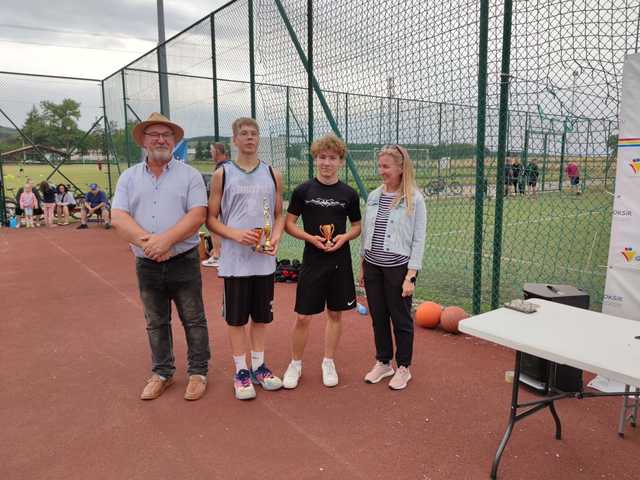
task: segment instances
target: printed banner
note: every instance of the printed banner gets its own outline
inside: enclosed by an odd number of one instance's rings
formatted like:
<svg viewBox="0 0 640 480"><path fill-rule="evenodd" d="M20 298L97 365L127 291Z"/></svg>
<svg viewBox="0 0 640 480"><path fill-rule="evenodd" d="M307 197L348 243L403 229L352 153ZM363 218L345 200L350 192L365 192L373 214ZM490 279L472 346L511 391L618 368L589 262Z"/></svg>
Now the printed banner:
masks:
<svg viewBox="0 0 640 480"><path fill-rule="evenodd" d="M640 54L626 56L624 67L620 116L615 191L607 272L602 312L612 315L640 321L640 88ZM623 386L599 376L588 384L593 388L604 391L620 391Z"/></svg>

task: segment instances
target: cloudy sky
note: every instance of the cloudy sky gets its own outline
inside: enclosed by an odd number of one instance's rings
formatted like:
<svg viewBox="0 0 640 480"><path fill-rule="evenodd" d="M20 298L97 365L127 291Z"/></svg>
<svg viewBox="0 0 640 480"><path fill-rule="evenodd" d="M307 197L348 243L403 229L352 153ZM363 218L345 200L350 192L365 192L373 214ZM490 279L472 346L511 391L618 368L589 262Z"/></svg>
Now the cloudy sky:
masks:
<svg viewBox="0 0 640 480"><path fill-rule="evenodd" d="M152 48L157 40L156 0L57 0L0 1L0 70L94 78L101 79ZM167 38L178 32L223 4L226 0L164 0L166 33Z"/></svg>

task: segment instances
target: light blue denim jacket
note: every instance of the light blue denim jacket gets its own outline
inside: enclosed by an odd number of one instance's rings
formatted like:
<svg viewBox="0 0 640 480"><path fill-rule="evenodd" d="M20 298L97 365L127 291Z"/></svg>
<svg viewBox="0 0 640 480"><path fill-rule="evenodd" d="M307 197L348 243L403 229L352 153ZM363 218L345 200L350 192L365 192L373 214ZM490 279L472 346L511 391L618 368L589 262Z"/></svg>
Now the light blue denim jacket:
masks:
<svg viewBox="0 0 640 480"><path fill-rule="evenodd" d="M409 257L408 269L421 270L424 251L426 233L427 213L424 199L420 191L416 189L413 197L414 207L410 215L407 215L406 206L404 199L391 209L387 226L386 236L384 240L384 249L389 252ZM364 252L371 249L375 221L378 211L379 201L382 191L382 185L369 194L364 215L362 221L362 232L360 255L364 258Z"/></svg>

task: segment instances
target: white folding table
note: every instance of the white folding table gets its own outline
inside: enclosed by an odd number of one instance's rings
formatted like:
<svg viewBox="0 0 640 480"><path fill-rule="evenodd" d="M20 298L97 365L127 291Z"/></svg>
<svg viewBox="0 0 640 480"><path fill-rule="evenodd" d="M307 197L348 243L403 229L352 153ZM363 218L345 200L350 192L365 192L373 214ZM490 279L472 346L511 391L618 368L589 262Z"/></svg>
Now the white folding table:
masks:
<svg viewBox="0 0 640 480"><path fill-rule="evenodd" d="M629 391L609 393L597 392L561 392L554 388L550 396L531 402L518 403L521 358L523 352L554 362L599 374L627 385L640 386L640 322L625 319L540 299L532 299L527 301L539 305L538 311L531 314L522 313L508 308L502 308L460 321L459 330L465 333L516 350L512 397L508 425L497 451L491 468L491 478L496 479L500 460L516 422L544 408L549 408L556 425L556 438L561 439L561 424L554 405L554 401L566 398L581 398L607 396L637 396L637 392ZM553 377L549 381L553 386Z"/></svg>

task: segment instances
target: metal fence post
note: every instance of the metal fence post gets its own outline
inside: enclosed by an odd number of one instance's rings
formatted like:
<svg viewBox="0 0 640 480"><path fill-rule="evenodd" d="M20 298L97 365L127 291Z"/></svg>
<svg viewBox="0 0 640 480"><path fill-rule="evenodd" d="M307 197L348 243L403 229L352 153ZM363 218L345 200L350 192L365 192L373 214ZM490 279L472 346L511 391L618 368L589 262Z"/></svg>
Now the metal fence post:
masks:
<svg viewBox="0 0 640 480"><path fill-rule="evenodd" d="M545 190L545 184L546 174L548 159L548 133L544 133L543 142L543 165L542 170L541 191L544 192Z"/></svg>
<svg viewBox="0 0 640 480"><path fill-rule="evenodd" d="M249 31L249 64L250 86L251 117L255 119L256 117L256 95L255 72L255 63L254 40L254 5L253 0L248 0Z"/></svg>
<svg viewBox="0 0 640 480"><path fill-rule="evenodd" d="M308 63L307 76L308 83L307 87L308 101L308 178L310 179L314 177L313 160L311 152L311 145L313 141L314 118L313 105L313 0L307 0L307 59Z"/></svg>
<svg viewBox="0 0 640 480"><path fill-rule="evenodd" d="M285 125L286 129L285 136L286 134L286 147L285 154L286 158L287 180L287 191L289 195L291 192L291 176L290 153L290 118L289 114L290 106L290 88L288 85L286 88L286 121Z"/></svg>
<svg viewBox="0 0 640 480"><path fill-rule="evenodd" d="M108 190L109 194L107 198L112 199L113 195L112 187L111 172L111 164L108 149L107 147L107 163L108 186ZM105 126L108 122L106 110L105 99L104 80L101 83L101 92L103 115ZM126 119L126 110L125 112L125 121ZM106 133L106 127L105 129L105 135Z"/></svg>
<svg viewBox="0 0 640 480"><path fill-rule="evenodd" d="M157 49L159 76L159 89L161 113L170 119L170 108L168 88L167 62L165 40L164 17L163 0L157 0L158 4L158 40L159 44Z"/></svg>
<svg viewBox="0 0 640 480"><path fill-rule="evenodd" d="M498 136L497 169L495 213L492 279L492 292L491 309L498 308L500 297L500 287L502 235L504 184L504 171L507 139L508 115L509 88L510 49L511 43L512 10L513 4L512 0L505 0L504 5L501 71L500 102Z"/></svg>
<svg viewBox="0 0 640 480"><path fill-rule="evenodd" d="M442 112L443 104L439 102L438 107L438 145L440 146L442 143ZM486 98L485 100L484 99L486 105ZM485 87L485 92L486 90L486 85Z"/></svg>
<svg viewBox="0 0 640 480"><path fill-rule="evenodd" d="M588 163L591 132L591 119L587 119L587 127L586 144L584 158L584 165L585 171L584 180L581 184L581 190L584 192L587 186L587 180L588 182L587 174L587 170L589 162Z"/></svg>
<svg viewBox="0 0 640 480"><path fill-rule="evenodd" d="M566 119L563 122L563 131L561 139L561 154L560 159L559 178L558 191L562 192L563 187L563 183L564 177L563 176L565 157L566 142L567 130L567 124Z"/></svg>
<svg viewBox="0 0 640 480"><path fill-rule="evenodd" d="M398 97L396 100L396 122L395 141L397 145L399 142L399 133L400 113L400 100Z"/></svg>
<svg viewBox="0 0 640 480"><path fill-rule="evenodd" d="M210 27L212 63L212 78L213 100L213 113L214 135L215 142L220 142L219 117L218 86L217 67L215 24L215 14L212 12L210 19Z"/></svg>
<svg viewBox="0 0 640 480"><path fill-rule="evenodd" d="M345 142L348 147L349 141L349 120L348 122L349 116L349 95L345 92L345 108L344 119L345 127L344 125L345 137ZM345 162L345 183L348 183L349 175L349 171L348 166Z"/></svg>
<svg viewBox="0 0 640 480"><path fill-rule="evenodd" d="M123 93L124 122L125 136L125 152L127 164L127 168L131 166L131 162L130 157L131 157L130 146L129 130L128 121L128 103L126 89L126 69L122 69L121 72L122 87ZM106 117L106 111L105 113L105 119Z"/></svg>
<svg viewBox="0 0 640 480"><path fill-rule="evenodd" d="M477 138L476 145L476 173L474 231L474 251L472 309L474 314L480 313L481 309L482 266L483 232L483 209L485 178L484 166L485 158L486 123L486 112L488 40L488 21L489 13L488 0L481 0L480 5L479 50L478 89L478 101L476 134ZM439 103L439 125L441 125L441 118L442 104ZM441 132L439 126L439 142Z"/></svg>
<svg viewBox="0 0 640 480"><path fill-rule="evenodd" d="M5 205L6 194L5 193L5 180L2 163L4 162L0 158L0 221L2 227L8 226L8 220Z"/></svg>
<svg viewBox="0 0 640 480"><path fill-rule="evenodd" d="M523 167L523 172L525 168L526 169L528 162L529 139L529 114L527 111L525 122L525 131L523 151L522 159Z"/></svg>
<svg viewBox="0 0 640 480"><path fill-rule="evenodd" d="M606 190L607 186L609 169L612 163L612 158L611 160L612 155L610 142L612 121L610 119L607 124L606 141L606 159L607 157L604 173L604 189Z"/></svg>

